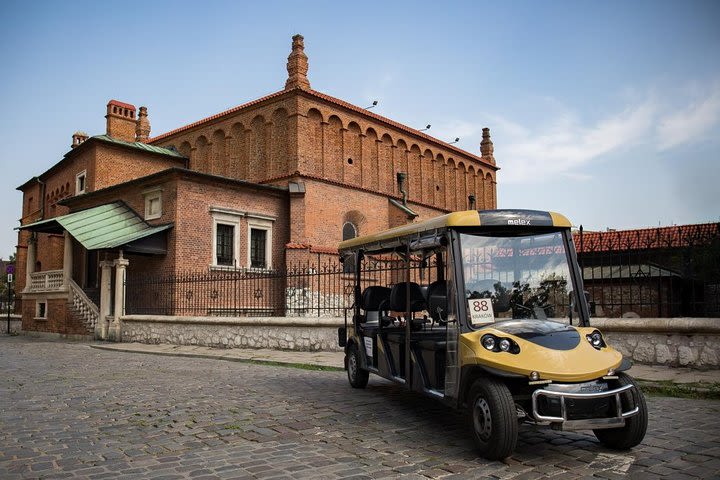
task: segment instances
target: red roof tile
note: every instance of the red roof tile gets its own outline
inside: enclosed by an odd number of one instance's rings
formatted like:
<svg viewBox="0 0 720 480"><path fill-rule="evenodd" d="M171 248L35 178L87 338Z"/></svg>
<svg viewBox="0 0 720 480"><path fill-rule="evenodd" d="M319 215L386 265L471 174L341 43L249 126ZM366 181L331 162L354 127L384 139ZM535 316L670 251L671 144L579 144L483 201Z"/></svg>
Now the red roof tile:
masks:
<svg viewBox="0 0 720 480"><path fill-rule="evenodd" d="M720 239L720 223L708 223L665 227L601 232L584 232L581 249L579 232L574 234L574 241L578 252L593 252L615 250L627 250L650 249L673 248L700 245L705 245L714 239Z"/></svg>
<svg viewBox="0 0 720 480"><path fill-rule="evenodd" d="M128 103L121 102L117 100L111 99L108 104L108 106L111 105L115 105L124 108L130 109L134 111L137 108L133 105Z"/></svg>

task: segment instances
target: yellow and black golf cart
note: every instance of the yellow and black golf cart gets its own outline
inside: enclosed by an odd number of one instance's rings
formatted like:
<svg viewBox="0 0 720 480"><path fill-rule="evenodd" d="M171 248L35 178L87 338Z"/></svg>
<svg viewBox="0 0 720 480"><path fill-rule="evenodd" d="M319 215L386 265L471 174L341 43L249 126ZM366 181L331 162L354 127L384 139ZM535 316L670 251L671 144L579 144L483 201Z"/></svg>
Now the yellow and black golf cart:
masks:
<svg viewBox="0 0 720 480"><path fill-rule="evenodd" d="M546 424L558 430L592 430L601 443L613 449L628 449L642 442L647 428L647 411L643 394L626 372L631 363L607 344L601 332L589 325L589 311L568 220L557 213L526 210L471 211L454 212L437 218L342 242L338 248L347 271L354 272L354 310L352 322L339 330L339 343L345 347L345 365L351 387L364 388L371 372L439 400L455 408L467 408L471 415L476 443L482 455L491 460L510 456L516 445L519 423Z"/></svg>

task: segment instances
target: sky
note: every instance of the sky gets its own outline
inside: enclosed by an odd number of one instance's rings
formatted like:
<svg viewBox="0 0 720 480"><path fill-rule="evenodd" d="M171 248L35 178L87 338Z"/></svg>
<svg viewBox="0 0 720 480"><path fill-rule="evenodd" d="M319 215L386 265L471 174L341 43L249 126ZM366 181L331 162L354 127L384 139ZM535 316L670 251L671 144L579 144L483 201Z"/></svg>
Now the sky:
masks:
<svg viewBox="0 0 720 480"><path fill-rule="evenodd" d="M14 253L23 195L16 188L61 160L78 129L93 135L105 133L105 105L111 99L148 107L152 137L284 88L292 34L303 34L310 67L308 75L312 88L363 107L379 101L373 111L416 129L431 124L427 133L447 142L459 137L458 147L479 155L482 127L489 127L496 151L498 207L560 211L586 230L625 229L720 221L720 1L487 1L304 2L171 1L3 1L0 5L0 145L0 258Z"/></svg>

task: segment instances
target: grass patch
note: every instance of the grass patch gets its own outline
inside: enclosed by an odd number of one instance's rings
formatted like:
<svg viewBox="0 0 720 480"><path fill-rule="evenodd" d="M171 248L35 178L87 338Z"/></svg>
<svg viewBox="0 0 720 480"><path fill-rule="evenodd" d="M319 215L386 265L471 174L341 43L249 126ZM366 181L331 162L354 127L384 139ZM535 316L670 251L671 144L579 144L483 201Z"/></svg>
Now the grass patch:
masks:
<svg viewBox="0 0 720 480"><path fill-rule="evenodd" d="M700 383L676 384L669 381L665 381L649 382L639 381L642 391L648 395L657 396L664 396L680 398L703 399L712 399L716 400L720 399L720 383Z"/></svg>
<svg viewBox="0 0 720 480"><path fill-rule="evenodd" d="M344 367L340 367L317 365L298 363L289 363L273 361L268 361L245 359L241 359L240 362L261 365L277 366L282 367L293 368L305 370L318 371L344 371Z"/></svg>

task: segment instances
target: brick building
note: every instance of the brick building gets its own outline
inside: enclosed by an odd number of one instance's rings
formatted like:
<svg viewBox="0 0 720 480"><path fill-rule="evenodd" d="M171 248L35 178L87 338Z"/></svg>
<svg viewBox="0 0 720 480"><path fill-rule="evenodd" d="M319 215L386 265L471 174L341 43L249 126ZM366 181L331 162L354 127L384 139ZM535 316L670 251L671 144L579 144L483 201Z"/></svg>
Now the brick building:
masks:
<svg viewBox="0 0 720 480"><path fill-rule="evenodd" d="M88 324L97 326L97 335L108 335L106 319L123 310L125 272L171 274L188 270L277 269L321 255L334 255L340 239L368 233L455 210L496 208L496 164L488 129L484 129L478 156L416 130L310 88L303 36L293 37L284 89L150 139L148 109L113 100L106 105L107 133L90 137L80 131L73 135L71 149L56 165L17 188L23 192L23 207L17 254L17 290L22 298L23 329L68 334L88 334Z"/></svg>

